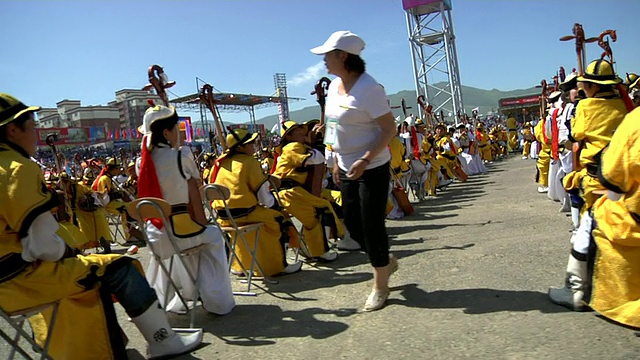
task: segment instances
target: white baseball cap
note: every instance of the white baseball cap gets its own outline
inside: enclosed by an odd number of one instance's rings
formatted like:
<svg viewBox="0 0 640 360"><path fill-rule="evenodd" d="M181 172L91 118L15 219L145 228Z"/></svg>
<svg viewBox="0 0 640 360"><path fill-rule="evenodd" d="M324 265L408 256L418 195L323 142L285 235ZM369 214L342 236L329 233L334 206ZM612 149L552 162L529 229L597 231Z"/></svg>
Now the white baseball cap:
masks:
<svg viewBox="0 0 640 360"><path fill-rule="evenodd" d="M314 48L310 50L313 54L322 55L334 50L341 50L354 55L360 55L365 46L365 42L357 35L349 31L336 31L327 39L323 45Z"/></svg>

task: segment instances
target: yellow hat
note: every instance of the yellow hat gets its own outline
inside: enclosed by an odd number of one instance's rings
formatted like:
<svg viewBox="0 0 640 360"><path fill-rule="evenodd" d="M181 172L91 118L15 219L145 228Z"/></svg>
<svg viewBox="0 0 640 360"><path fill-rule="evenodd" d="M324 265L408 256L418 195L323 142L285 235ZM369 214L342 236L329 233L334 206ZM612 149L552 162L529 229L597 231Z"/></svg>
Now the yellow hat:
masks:
<svg viewBox="0 0 640 360"><path fill-rule="evenodd" d="M530 128L531 127L531 123L530 122L526 122L524 125L525 128L529 127Z"/></svg>
<svg viewBox="0 0 640 360"><path fill-rule="evenodd" d="M286 121L281 127L281 138L283 139L294 129L300 127L307 128L305 124L299 124L294 121Z"/></svg>
<svg viewBox="0 0 640 360"><path fill-rule="evenodd" d="M435 127L436 130L438 128L441 127L446 131L447 131L447 129L446 125L442 122L438 123Z"/></svg>
<svg viewBox="0 0 640 360"><path fill-rule="evenodd" d="M425 123L421 120L423 119L417 118L416 117L415 126L417 127L421 126L425 126Z"/></svg>
<svg viewBox="0 0 640 360"><path fill-rule="evenodd" d="M252 133L245 129L239 128L234 129L230 128L228 130L228 134L226 138L227 145L229 149L234 148L238 146L248 144L256 140L258 133Z"/></svg>
<svg viewBox="0 0 640 360"><path fill-rule="evenodd" d="M105 161L105 165L110 166L119 166L122 164L115 158L108 158L106 162Z"/></svg>
<svg viewBox="0 0 640 360"><path fill-rule="evenodd" d="M620 84L622 81L614 72L612 65L608 61L603 59L599 59L591 62L585 70L585 74L581 76L578 76L577 81L582 82L586 82L595 83L601 85L613 85Z"/></svg>
<svg viewBox="0 0 640 360"><path fill-rule="evenodd" d="M625 85L630 89L634 88L639 85L640 78L637 74L633 73L627 73L625 79L624 85Z"/></svg>
<svg viewBox="0 0 640 360"><path fill-rule="evenodd" d="M135 167L136 164L135 161L132 161L128 164L127 168Z"/></svg>
<svg viewBox="0 0 640 360"><path fill-rule="evenodd" d="M40 107L36 106L27 106L14 97L8 94L4 93L0 93L0 126L3 126L15 120L24 114L37 111L41 109Z"/></svg>

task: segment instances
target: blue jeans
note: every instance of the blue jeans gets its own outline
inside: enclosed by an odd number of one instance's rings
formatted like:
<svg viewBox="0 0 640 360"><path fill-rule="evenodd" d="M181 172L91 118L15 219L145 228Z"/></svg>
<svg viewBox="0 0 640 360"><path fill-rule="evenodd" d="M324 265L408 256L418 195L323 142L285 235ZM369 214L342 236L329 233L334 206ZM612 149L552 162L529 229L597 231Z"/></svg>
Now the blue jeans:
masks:
<svg viewBox="0 0 640 360"><path fill-rule="evenodd" d="M353 180L348 179L345 172L341 170L340 173L342 200L345 224L352 238L359 243L369 256L370 262L373 267L383 267L389 264L389 243L385 225L386 209L390 179L390 166L388 162L383 165L372 169L367 169L359 179Z"/></svg>
<svg viewBox="0 0 640 360"><path fill-rule="evenodd" d="M157 296L154 290L150 286L146 279L132 263L133 258L123 257L108 265L102 280L112 294L114 294L129 316L133 318L141 315L157 300Z"/></svg>

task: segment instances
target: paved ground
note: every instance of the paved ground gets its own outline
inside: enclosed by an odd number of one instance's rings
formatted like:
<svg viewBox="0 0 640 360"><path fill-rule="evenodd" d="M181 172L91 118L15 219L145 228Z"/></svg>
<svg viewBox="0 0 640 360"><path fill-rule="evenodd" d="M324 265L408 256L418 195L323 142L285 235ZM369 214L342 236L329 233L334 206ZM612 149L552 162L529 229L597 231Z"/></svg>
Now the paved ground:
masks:
<svg viewBox="0 0 640 360"><path fill-rule="evenodd" d="M372 276L364 254L346 253L329 266L305 266L303 272L278 279L281 283L258 289L257 297L237 297L238 306L231 315L219 317L199 311L197 324L205 329L205 346L181 359L287 358L308 359L394 359L407 358L458 359L463 358L486 359L640 359L640 340L632 330L610 323L593 313L574 313L549 303L545 295L549 285L561 285L569 249L570 219L558 211L559 205L536 193L536 186L532 181L535 162L514 157L491 165L489 175L472 177L467 184L454 184L437 199L416 205L416 214L401 220L387 222L392 241L392 250L399 258L400 269L391 279L392 293L387 307L375 313L360 313L371 286ZM143 358L145 342L120 309L121 324L131 339L129 354L132 359ZM187 326L188 316L172 316L171 321L177 326Z"/></svg>

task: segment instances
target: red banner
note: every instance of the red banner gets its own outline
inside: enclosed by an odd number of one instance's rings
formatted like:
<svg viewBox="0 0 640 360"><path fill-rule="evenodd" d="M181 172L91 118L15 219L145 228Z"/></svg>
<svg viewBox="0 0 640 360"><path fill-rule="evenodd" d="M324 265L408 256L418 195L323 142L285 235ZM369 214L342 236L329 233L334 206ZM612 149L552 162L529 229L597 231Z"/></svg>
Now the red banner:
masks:
<svg viewBox="0 0 640 360"><path fill-rule="evenodd" d="M539 104L540 98L540 96L536 95L531 95L529 96L517 98L511 98L503 99L499 100L499 103L500 107L514 106L521 105L530 105Z"/></svg>

